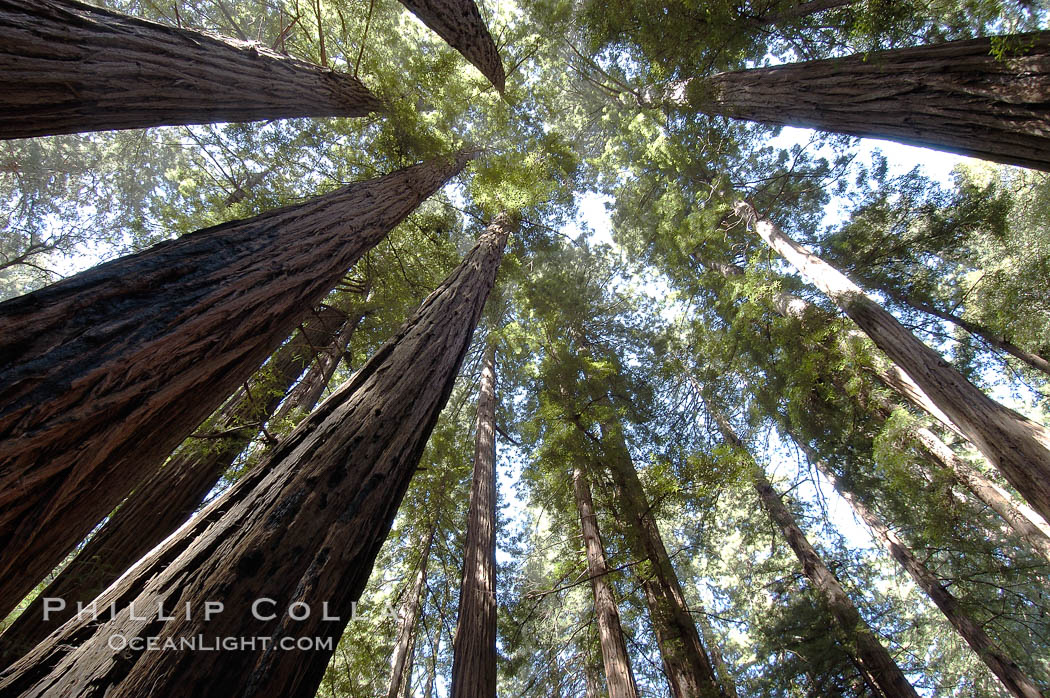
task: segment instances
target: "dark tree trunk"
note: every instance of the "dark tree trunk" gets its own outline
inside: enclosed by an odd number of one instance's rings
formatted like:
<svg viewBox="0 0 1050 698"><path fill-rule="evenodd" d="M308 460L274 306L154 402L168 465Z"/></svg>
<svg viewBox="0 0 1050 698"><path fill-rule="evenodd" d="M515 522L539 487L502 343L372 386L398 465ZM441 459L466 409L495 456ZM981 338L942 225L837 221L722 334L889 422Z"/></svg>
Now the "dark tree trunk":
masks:
<svg viewBox="0 0 1050 698"><path fill-rule="evenodd" d="M397 638L391 660L391 678L386 698L411 698L411 688L412 661L415 645L415 629L419 616L426 584L428 559L434 538L436 525L431 525L419 558L418 568L412 586L407 590L399 613Z"/></svg>
<svg viewBox="0 0 1050 698"><path fill-rule="evenodd" d="M0 127L0 138L8 139L92 131L220 122L264 120L295 117L362 116L382 107L376 98L355 78L278 54L259 46L134 18L70 0L0 0Z"/></svg>
<svg viewBox="0 0 1050 698"><path fill-rule="evenodd" d="M958 601L940 582L936 575L919 560L896 534L843 483L809 445L789 433L790 437L803 449L809 459L825 476L842 497L847 500L858 515L871 528L880 544L911 576L943 614L963 639L1001 682L1010 694L1019 698L1043 698L1043 694L1012 659L1005 655L978 623L973 620L960 605Z"/></svg>
<svg viewBox="0 0 1050 698"><path fill-rule="evenodd" d="M66 694L83 697L186 696L214 698L312 695L321 681L335 645L364 586L440 412L448 398L499 265L512 222L501 216L488 228L465 259L392 338L351 379L321 405L257 467L98 599L100 609L115 604L114 618L74 619L0 676L0 695L40 696ZM145 651L134 643L148 636L159 646L199 636L212 640L225 637L268 638L270 644L215 651ZM309 617L296 621L284 610L297 603L309 605ZM207 600L224 602L224 611L204 619ZM111 649L111 638L118 633L130 642L126 649ZM179 610L162 619L159 604L168 612L188 606L195 610L189 619ZM311 649L275 651L306 638ZM253 609L254 602L263 598L275 601ZM292 613L302 618L304 606L295 606ZM310 638L331 643L321 648Z"/></svg>
<svg viewBox="0 0 1050 698"><path fill-rule="evenodd" d="M302 330L276 352L262 370L263 375L239 390L205 428L226 435L212 448L202 449L199 444L184 444L159 470L128 497L59 574L0 636L0 662L7 666L76 614L78 602L86 605L137 561L177 530L198 508L274 410L302 372L311 366L303 380L321 372L326 365L314 362L313 347L327 345L336 333L331 351L342 352L361 316L348 316L336 308L326 308L302 324ZM45 621L45 599L61 599L65 607L57 612L52 604ZM312 403L300 405L308 412L313 407Z"/></svg>
<svg viewBox="0 0 1050 698"><path fill-rule="evenodd" d="M440 36L453 48L459 52L484 75L502 95L505 88L505 72L497 49L473 0L399 0L402 4L420 19L423 23Z"/></svg>
<svg viewBox="0 0 1050 698"><path fill-rule="evenodd" d="M606 425L602 439L605 449L606 465L610 473L619 514L622 518L626 538L635 558L645 558L651 569L640 577L672 695L676 698L720 698L722 692L701 640L643 488L619 425Z"/></svg>
<svg viewBox="0 0 1050 698"><path fill-rule="evenodd" d="M822 597L838 623L849 651L854 652L864 671L888 698L919 698L917 694L891 656L864 620L834 575L812 547L790 512L766 478L760 467L754 462L752 473L754 487L763 505L800 561L804 572L818 594ZM727 425L720 424L726 439L740 449L744 446Z"/></svg>
<svg viewBox="0 0 1050 698"><path fill-rule="evenodd" d="M474 468L469 504L454 652L451 691L452 698L496 698L496 651L497 607L495 594L496 578L496 468L495 420L496 416L496 385L495 345L490 342L485 349L478 398Z"/></svg>
<svg viewBox="0 0 1050 698"><path fill-rule="evenodd" d="M604 546L601 539L592 498L590 483L582 466L576 465L573 470L573 481L574 493L580 519L586 554L588 575L591 581L598 632L609 698L637 698L638 693L636 683L631 668L617 604L608 577L609 571Z"/></svg>
<svg viewBox="0 0 1050 698"><path fill-rule="evenodd" d="M300 205L205 229L99 266L35 292L0 304L0 502L0 615L6 614L139 484L161 466L163 459L262 363L357 260L466 163L466 155L451 161L431 161L365 182L354 184Z"/></svg>
<svg viewBox="0 0 1050 698"><path fill-rule="evenodd" d="M789 238L771 221L760 218L751 204L741 201L736 204L737 214L773 249L786 259L811 283L824 293L863 330L880 350L918 385L925 394L946 415L1045 519L1050 519L1050 430L997 403L972 384L933 350L917 339L890 314L869 298L846 277L808 250Z"/></svg>
<svg viewBox="0 0 1050 698"><path fill-rule="evenodd" d="M1008 46L1017 48L1000 59L993 56L993 39L982 38L724 73L689 81L670 90L670 103L705 113L772 124L805 127L863 137L881 138L1041 170L1050 170L1050 32L1035 32L1005 38Z"/></svg>

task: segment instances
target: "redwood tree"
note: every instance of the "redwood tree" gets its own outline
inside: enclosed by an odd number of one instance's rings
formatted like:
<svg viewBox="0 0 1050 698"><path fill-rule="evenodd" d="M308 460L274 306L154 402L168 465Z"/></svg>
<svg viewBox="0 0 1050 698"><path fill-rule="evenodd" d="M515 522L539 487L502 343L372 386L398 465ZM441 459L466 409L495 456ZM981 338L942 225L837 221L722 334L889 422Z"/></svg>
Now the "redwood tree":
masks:
<svg viewBox="0 0 1050 698"><path fill-rule="evenodd" d="M417 567L412 585L406 590L404 599L398 614L398 628L394 651L391 657L391 677L386 698L411 698L411 679L415 642L415 627L418 621L424 597L426 585L428 560L435 535L436 523L432 523L427 532L426 539L420 553Z"/></svg>
<svg viewBox="0 0 1050 698"><path fill-rule="evenodd" d="M0 440L0 614L6 614L133 489L161 465L165 457L263 362L345 273L423 200L463 167L469 156L462 154L451 160L433 160L369 181L352 184L305 203L204 229L98 266L40 290L0 304Z"/></svg>
<svg viewBox="0 0 1050 698"><path fill-rule="evenodd" d="M495 437L496 417L496 351L491 339L484 353L478 399L473 476L469 503L453 660L451 694L455 698L496 698L496 612L496 445Z"/></svg>
<svg viewBox="0 0 1050 698"><path fill-rule="evenodd" d="M1043 31L1004 37L988 37L722 73L677 84L670 92L670 103L705 113L781 125L799 126L863 137L881 138L1041 170L1050 170L1050 32ZM997 43L1004 53L996 56Z"/></svg>
<svg viewBox="0 0 1050 698"><path fill-rule="evenodd" d="M115 604L113 617L74 619L0 676L0 693L44 696L63 692L83 696L245 696L311 695L321 681L327 663L361 593L440 412L446 402L497 271L513 221L501 215L485 231L460 265L376 354L274 450L273 454L98 599L100 609ZM270 639L250 646L203 652L182 647L168 651L146 651L130 641L152 636L159 644L198 636ZM205 619L206 601L224 601L224 611ZM112 649L111 639L118 634L130 642L126 648ZM276 650L305 639L311 649ZM200 612L160 615L187 605ZM320 646L310 638L327 638L331 645ZM254 607L258 599L274 600Z"/></svg>
<svg viewBox="0 0 1050 698"><path fill-rule="evenodd" d="M380 102L355 78L270 51L256 43L242 42L138 19L71 0L1 0L0 7L0 127L0 138L8 139L92 131L232 121L249 121L297 117L362 116L382 108Z"/></svg>

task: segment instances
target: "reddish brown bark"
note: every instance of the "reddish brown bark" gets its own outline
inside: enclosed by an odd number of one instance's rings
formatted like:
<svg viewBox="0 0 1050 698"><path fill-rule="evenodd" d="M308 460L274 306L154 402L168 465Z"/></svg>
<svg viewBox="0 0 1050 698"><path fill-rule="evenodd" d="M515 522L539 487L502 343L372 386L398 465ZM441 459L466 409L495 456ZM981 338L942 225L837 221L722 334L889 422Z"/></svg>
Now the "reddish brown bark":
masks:
<svg viewBox="0 0 1050 698"><path fill-rule="evenodd" d="M505 88L505 74L498 51L473 0L399 0L402 4L414 14L427 26L440 36L451 46L459 52L483 74L502 95Z"/></svg>
<svg viewBox="0 0 1050 698"><path fill-rule="evenodd" d="M490 343L485 350L478 399L474 469L469 505L453 660L451 694L453 698L496 698L496 650L497 608L495 592L496 580L496 442L495 438L496 386L495 345Z"/></svg>
<svg viewBox="0 0 1050 698"><path fill-rule="evenodd" d="M846 277L804 247L790 239L772 221L761 219L750 204L739 200L736 205L737 214L773 249L799 270L806 279L824 293L867 334L876 346L914 382L936 407L946 415L1004 476L1044 519L1050 519L1050 429L1036 423L992 400L905 328L889 313L868 297Z"/></svg>
<svg viewBox="0 0 1050 698"><path fill-rule="evenodd" d="M126 499L59 574L0 636L0 662L6 666L24 654L75 614L79 603L88 604L132 565L179 528L195 512L284 397L304 369L309 368L303 380L325 373L328 366L321 357L314 357L314 347L332 343L328 349L341 355L361 315L348 316L336 308L325 308L302 324L302 329L273 355L257 376L234 395L205 429L227 435L211 448L202 449L200 444L183 444L164 465ZM45 612L45 599L61 599L65 605L63 610ZM298 405L308 412L317 401ZM296 401L296 395L289 395L285 403Z"/></svg>
<svg viewBox="0 0 1050 698"><path fill-rule="evenodd" d="M35 292L0 304L0 440L0 614L6 614L124 497L162 464L164 458L261 364L358 259L466 163L467 155L451 161L434 161L346 187L303 204L279 209L253 218L212 227L99 266Z"/></svg>
<svg viewBox="0 0 1050 698"><path fill-rule="evenodd" d="M100 608L115 604L114 618L72 620L0 676L0 694L104 696L195 696L199 698L313 695L349 618L353 602L359 598L439 414L447 400L499 265L511 222L501 216L483 233L473 251L402 327L346 384L327 399L262 463L99 598ZM128 638L154 637L156 643L195 637L267 637L275 644L302 638L331 638L331 647L277 652L260 646L216 651L113 649L107 644L116 633ZM310 616L298 622L282 611L294 603L309 604ZM253 617L251 606L261 597L275 600L260 610L276 612L275 619ZM158 601L169 611L189 605L199 611L188 619L180 612L161 619ZM204 620L204 602L222 600L225 611Z"/></svg>
<svg viewBox="0 0 1050 698"><path fill-rule="evenodd" d="M962 608L958 600L940 582L936 575L919 560L889 526L849 489L844 484L810 446L789 433L790 437L803 449L809 459L825 476L836 490L847 500L858 515L871 529L880 545L906 570L964 640L1000 681L1010 694L1019 698L1042 698L1043 694L1032 680L1026 676L1019 666L1001 650L978 623Z"/></svg>
<svg viewBox="0 0 1050 698"><path fill-rule="evenodd" d="M573 468L573 488L581 525L587 561L587 569L591 582L599 638L609 698L636 698L638 694L620 621L618 606L607 576L609 572L605 551L598 527L589 481L583 468L577 465Z"/></svg>
<svg viewBox="0 0 1050 698"><path fill-rule="evenodd" d="M7 139L91 131L231 121L247 121L312 116L362 116L381 108L379 101L355 78L284 56L252 43L222 38L130 17L70 0L0 0L0 117L0 138Z"/></svg>
<svg viewBox="0 0 1050 698"><path fill-rule="evenodd" d="M773 124L806 127L856 136L880 138L1036 169L1050 170L1050 32L1036 32L1008 37L981 38L723 73L690 81L671 90L673 103L706 113ZM997 59L993 50L996 39L1007 47L1005 56Z"/></svg>
<svg viewBox="0 0 1050 698"><path fill-rule="evenodd" d="M428 560L435 533L436 526L432 525L428 532L420 555L413 585L406 591L404 600L398 614L398 634L391 660L391 678L386 698L411 698L412 657L414 653L415 641L415 629L419 616L426 584Z"/></svg>

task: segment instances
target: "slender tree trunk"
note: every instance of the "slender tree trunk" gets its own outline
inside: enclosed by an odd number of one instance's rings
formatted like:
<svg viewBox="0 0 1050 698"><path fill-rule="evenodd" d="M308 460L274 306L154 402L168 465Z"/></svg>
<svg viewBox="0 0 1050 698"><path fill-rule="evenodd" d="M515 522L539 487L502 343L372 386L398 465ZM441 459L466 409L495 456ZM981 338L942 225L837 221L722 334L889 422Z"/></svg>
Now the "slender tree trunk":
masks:
<svg viewBox="0 0 1050 698"><path fill-rule="evenodd" d="M415 627L417 623L422 603L427 574L427 563L436 528L436 524L430 526L419 560L418 567L413 585L406 592L406 596L399 613L398 634L391 660L391 677L389 689L387 694L388 698L410 697L410 687L412 668L412 657L415 645Z"/></svg>
<svg viewBox="0 0 1050 698"><path fill-rule="evenodd" d="M114 512L59 574L0 636L0 661L5 666L24 654L75 614L79 604L86 605L136 562L175 531L191 517L271 414L313 358L313 347L326 345L334 332L337 336L330 350L340 353L357 325L361 315L347 315L335 308L326 308L303 324L301 330L272 357L262 370L263 376L240 389L205 428L227 435L213 448L202 450L199 444L184 444L161 469L140 486ZM49 599L61 599L66 606L60 611L50 609L44 614ZM322 372L322 364L313 364L303 380ZM309 412L312 403L300 405Z"/></svg>
<svg viewBox="0 0 1050 698"><path fill-rule="evenodd" d="M5 615L90 532L125 496L161 466L165 457L254 372L357 260L466 163L467 155L451 161L433 161L343 188L300 205L205 229L99 266L42 289L0 304L0 508L0 615Z"/></svg>
<svg viewBox="0 0 1050 698"><path fill-rule="evenodd" d="M1037 513L1022 503L1016 501L1014 497L960 457L928 428L920 426L915 431L916 444L927 459L945 470L976 497L995 512L1038 554L1050 561L1050 528ZM928 413L954 432L966 438L907 375L889 364L875 367L873 373L880 383L920 409ZM774 295L773 304L778 313L785 317L801 319L811 306L806 300L781 292ZM743 275L741 267L726 263L704 261L705 265L718 271L728 278ZM879 409L887 419L895 407L886 400L880 400Z"/></svg>
<svg viewBox="0 0 1050 698"><path fill-rule="evenodd" d="M75 695L83 697L184 696L211 698L312 695L321 681L333 650L363 589L432 430L447 399L496 274L512 221L502 215L486 230L468 256L389 341L349 381L323 403L258 466L98 598L99 608L115 607L113 615L72 620L0 676L0 695ZM193 651L179 643L195 638L269 638L268 642L211 651ZM150 652L140 643L146 636L161 647L172 641L177 649ZM223 602L223 611L204 618L208 600ZM118 634L128 641L125 648L112 649L111 638ZM306 639L307 649L275 651L299 643ZM190 618L179 612L163 615L190 605Z"/></svg>
<svg viewBox="0 0 1050 698"><path fill-rule="evenodd" d="M710 650L711 657L721 686L726 698L738 698L732 674L726 661L718 646L716 637L707 619L707 614L701 610L696 616L697 622L701 632L702 640Z"/></svg>
<svg viewBox="0 0 1050 698"><path fill-rule="evenodd" d="M792 21L830 10L853 5L858 0L805 0L792 7L783 9L768 16L761 18L761 23L765 25L774 25Z"/></svg>
<svg viewBox="0 0 1050 698"><path fill-rule="evenodd" d="M1019 698L1043 698L1043 694L1032 680L1027 677L1018 665L1003 652L974 620L966 613L957 600L940 582L936 575L919 560L896 534L846 486L842 482L808 444L789 432L789 436L803 449L809 459L872 530L879 543L911 576L917 584L940 610L963 639L1001 682L1010 694Z"/></svg>
<svg viewBox="0 0 1050 698"><path fill-rule="evenodd" d="M1036 353L1026 351L1017 346L1001 335L977 323L971 322L955 314L940 310L929 303L920 300L882 284L878 289L895 300L916 310L933 316L956 325L972 335L979 337L992 346L1015 357L1032 368L1050 376L1050 361Z"/></svg>
<svg viewBox="0 0 1050 698"><path fill-rule="evenodd" d="M451 694L453 698L496 698L496 648L497 608L495 592L496 580L496 442L495 438L496 400L496 359L495 344L490 340L484 354L478 398L474 468L470 497L461 582L457 626L454 642Z"/></svg>
<svg viewBox="0 0 1050 698"><path fill-rule="evenodd" d="M403 5L462 55L482 73L502 95L505 88L505 72L497 49L473 0L399 0Z"/></svg>
<svg viewBox="0 0 1050 698"><path fill-rule="evenodd" d="M1050 169L1050 32L1043 32L959 41L723 73L686 82L669 89L669 101L675 105L711 114L772 124L805 127L863 137L881 138L1039 170ZM996 40L1009 47L1002 59L995 56Z"/></svg>
<svg viewBox="0 0 1050 698"><path fill-rule="evenodd" d="M0 112L0 138L8 139L92 131L232 121L249 121L311 116L362 116L381 108L381 104L357 79L279 54L255 44L162 25L69 0L0 0Z"/></svg>
<svg viewBox="0 0 1050 698"><path fill-rule="evenodd" d="M609 698L637 698L638 691L631 667L616 601L607 576L609 572L604 548L599 531L591 493L590 483L584 470L578 464L573 467L573 484L575 498L580 518L587 559L587 568L591 583L600 645L608 690Z"/></svg>
<svg viewBox="0 0 1050 698"><path fill-rule="evenodd" d="M1050 518L1050 430L995 402L944 361L937 353L918 340L891 315L864 294L859 288L831 266L789 238L771 221L761 219L750 204L740 201L736 205L737 213L767 244L795 266L804 277L823 292L871 338L875 345L900 367L949 418L1044 518Z"/></svg>
<svg viewBox="0 0 1050 698"><path fill-rule="evenodd" d="M627 540L635 557L647 559L651 570L639 577L650 613L650 617L672 693L675 698L718 698L723 695L689 609L676 574L634 466L622 432L618 425L606 425L600 442L605 452L606 464L611 476L618 512L622 518ZM577 420L576 425L590 438L594 438Z"/></svg>
<svg viewBox="0 0 1050 698"><path fill-rule="evenodd" d="M839 582L811 545L792 515L766 478L764 473L723 415L709 405L712 414L727 442L747 455L751 462L753 485L765 509L799 559L805 574L832 612L849 647L848 651L854 651L862 668L888 698L919 698L917 694L889 653L864 620Z"/></svg>

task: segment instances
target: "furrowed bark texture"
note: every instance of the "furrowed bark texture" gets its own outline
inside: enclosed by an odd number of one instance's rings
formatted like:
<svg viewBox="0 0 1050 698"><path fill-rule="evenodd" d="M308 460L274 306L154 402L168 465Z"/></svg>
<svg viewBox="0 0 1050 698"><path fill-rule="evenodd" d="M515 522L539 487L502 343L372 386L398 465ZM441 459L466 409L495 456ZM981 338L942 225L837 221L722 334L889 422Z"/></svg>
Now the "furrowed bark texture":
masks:
<svg viewBox="0 0 1050 698"><path fill-rule="evenodd" d="M495 437L496 387L495 345L490 342L484 354L478 399L474 469L470 496L453 661L451 694L453 698L496 698L496 652L497 607L495 594L496 578L496 469L496 444Z"/></svg>
<svg viewBox="0 0 1050 698"><path fill-rule="evenodd" d="M466 163L466 155L451 161L433 161L343 188L300 205L205 229L99 266L35 292L0 304L0 551L0 614L6 614L145 478L269 356L357 260Z"/></svg>
<svg viewBox="0 0 1050 698"><path fill-rule="evenodd" d="M310 368L303 380L328 367L313 355L313 347L326 344L336 334L333 348L341 354L361 316L348 316L336 308L325 308L302 324L302 329L273 355L262 371L264 375L249 381L247 390L240 388L207 427L215 432L230 433L215 447L204 452L198 445L183 445L164 465L126 499L59 574L0 636L0 660L4 667L23 655L75 614L79 603L88 604L131 566L180 527L194 513L279 404L304 369ZM62 599L66 607L60 611L51 610L44 621L45 598ZM314 403L300 405L309 412Z"/></svg>
<svg viewBox="0 0 1050 698"><path fill-rule="evenodd" d="M609 572L604 546L601 539L592 497L590 483L583 468L576 464L573 470L573 481L574 493L580 519L586 554L588 575L591 581L598 632L609 698L637 698L638 692L630 663L616 600L607 576Z"/></svg>
<svg viewBox="0 0 1050 698"><path fill-rule="evenodd" d="M488 228L461 264L382 348L352 378L324 402L256 468L144 559L98 599L100 609L115 603L115 617L73 619L0 676L0 695L103 697L159 696L212 698L313 695L366 581L440 412L448 398L499 265L511 222L501 216ZM269 637L272 645L219 651L110 649L107 643L117 633L129 638L155 637L155 644L195 637ZM203 610L187 619L181 612L161 619L159 609L203 608L206 600L223 601L225 610L205 621ZM281 643L314 637L331 638L332 646L280 652ZM297 621L283 611L295 602L310 606L310 617ZM261 597L275 600L256 609L267 621L253 617L252 604Z"/></svg>
<svg viewBox="0 0 1050 698"><path fill-rule="evenodd" d="M753 485L763 505L798 558L807 577L821 596L838 622L849 651L854 652L865 672L888 698L919 698L917 694L891 656L868 626L834 575L815 551L794 519L756 463L753 472ZM742 447L741 442L736 439L735 444Z"/></svg>
<svg viewBox="0 0 1050 698"><path fill-rule="evenodd" d="M1050 32L1036 32L1009 37L1008 55L999 60L993 54L993 39L982 38L724 73L690 82L673 90L671 101L706 113L773 124L806 127L863 137L881 138L1034 169L1050 170Z"/></svg>
<svg viewBox="0 0 1050 698"><path fill-rule="evenodd" d="M482 18L474 0L400 0L401 4L411 11L421 21L461 54L482 73L502 95L505 88L505 72L496 46Z"/></svg>
<svg viewBox="0 0 1050 698"><path fill-rule="evenodd" d="M1028 678L1018 665L1006 655L960 605L958 600L941 583L935 574L919 560L889 526L851 491L842 482L809 445L789 433L790 437L803 449L809 459L825 476L836 490L847 500L858 515L870 527L879 543L910 575L964 640L1000 681L1010 694L1019 698L1043 698L1043 694L1032 680Z"/></svg>
<svg viewBox="0 0 1050 698"><path fill-rule="evenodd" d="M410 688L415 639L415 628L420 612L427 575L427 564L436 526L432 525L427 534L426 540L419 558L418 567L413 585L407 590L404 601L399 612L397 638L391 660L391 678L387 698L411 698Z"/></svg>
<svg viewBox="0 0 1050 698"><path fill-rule="evenodd" d="M916 338L890 314L869 298L846 277L808 250L790 239L771 221L761 219L750 204L740 201L736 204L736 212L773 249L786 259L811 283L823 292L862 329L881 351L917 384L920 388L991 462L1044 519L1050 519L1050 430L997 403L978 389L934 351Z"/></svg>
<svg viewBox="0 0 1050 698"><path fill-rule="evenodd" d="M0 138L9 139L92 131L232 121L249 121L297 117L362 116L382 108L380 102L355 78L275 53L261 46L154 23L69 0L0 0L0 125Z"/></svg>
<svg viewBox="0 0 1050 698"><path fill-rule="evenodd" d="M618 425L606 425L604 442L609 451L605 454L619 513L623 518L626 537L635 558L645 558L649 564L648 572L639 575L649 608L651 623L659 645L666 675L674 698L720 698L722 692L697 630L677 577L633 462L623 434Z"/></svg>

